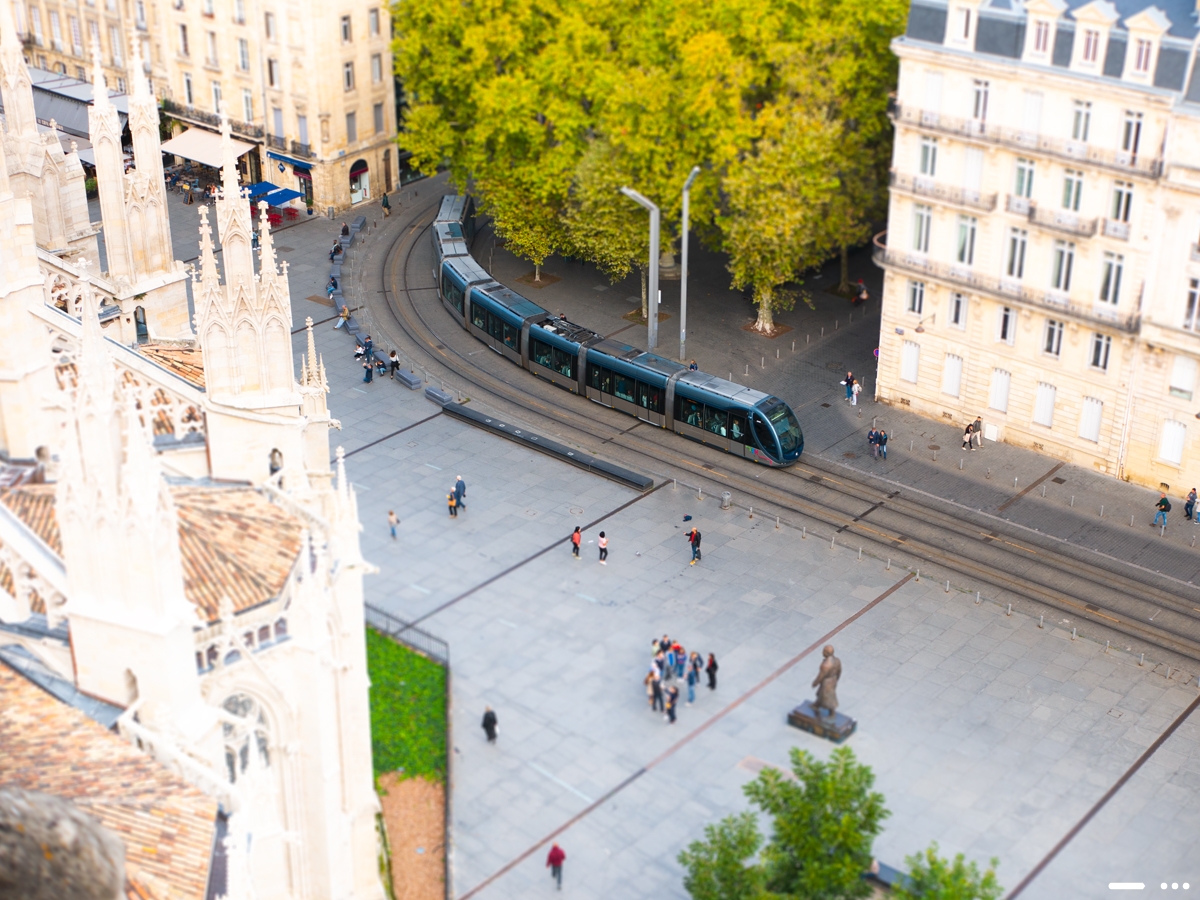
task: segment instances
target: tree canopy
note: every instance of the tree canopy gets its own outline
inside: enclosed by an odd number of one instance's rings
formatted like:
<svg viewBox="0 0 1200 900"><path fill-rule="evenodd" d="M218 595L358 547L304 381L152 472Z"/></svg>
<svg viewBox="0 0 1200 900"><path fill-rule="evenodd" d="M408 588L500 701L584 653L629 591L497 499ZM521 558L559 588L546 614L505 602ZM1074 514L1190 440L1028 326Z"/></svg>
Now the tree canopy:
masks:
<svg viewBox="0 0 1200 900"><path fill-rule="evenodd" d="M907 883L898 886L894 892L896 900L999 900L1003 892L994 871L999 862L997 858L991 859L988 869L982 873L975 862L966 863L963 853L957 854L953 861L946 860L938 855L938 845L935 841L924 851L905 858L909 869Z"/></svg>
<svg viewBox="0 0 1200 900"><path fill-rule="evenodd" d="M733 285L753 290L761 328L771 329L773 311L789 303L782 286L847 244L863 240L868 222L884 208L891 135L885 107L897 68L888 44L902 29L908 3L896 0L867 4L850 0L628 0L620 5L590 0L482 0L450 5L424 0L396 0L396 66L410 99L403 140L417 167L428 174L445 163L459 189L471 188L513 250L538 266L554 251L592 260L614 279L646 264L646 213L622 196L602 196L624 184L639 191L661 207L664 249L680 237L681 187L693 165L704 167L692 190L691 219L694 232L711 247L728 252Z"/></svg>

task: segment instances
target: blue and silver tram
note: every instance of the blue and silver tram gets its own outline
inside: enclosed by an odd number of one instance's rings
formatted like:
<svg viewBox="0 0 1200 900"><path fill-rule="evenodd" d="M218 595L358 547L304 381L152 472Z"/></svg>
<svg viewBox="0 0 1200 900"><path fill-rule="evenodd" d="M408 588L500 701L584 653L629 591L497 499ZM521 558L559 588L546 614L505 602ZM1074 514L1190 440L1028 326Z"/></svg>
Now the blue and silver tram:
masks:
<svg viewBox="0 0 1200 900"><path fill-rule="evenodd" d="M551 313L494 280L468 253L465 235L474 233L474 207L469 198L446 197L434 226L457 220L459 228L435 227L432 232L439 261L438 294L449 312L478 339L514 363L560 387L683 436L773 467L794 464L804 449L803 433L790 407L776 397L686 367L678 363L603 336Z"/></svg>

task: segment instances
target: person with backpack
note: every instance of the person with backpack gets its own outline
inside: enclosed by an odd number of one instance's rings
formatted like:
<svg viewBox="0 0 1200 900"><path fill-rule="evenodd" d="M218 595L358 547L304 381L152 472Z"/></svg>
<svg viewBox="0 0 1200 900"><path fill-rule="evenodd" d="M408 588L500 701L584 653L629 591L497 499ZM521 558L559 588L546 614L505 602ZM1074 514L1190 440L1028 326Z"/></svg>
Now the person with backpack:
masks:
<svg viewBox="0 0 1200 900"><path fill-rule="evenodd" d="M580 527L576 526L571 536L572 551L574 558L579 559L580 557L580 546L582 537Z"/></svg>
<svg viewBox="0 0 1200 900"><path fill-rule="evenodd" d="M695 565L697 561L701 559L701 533L694 527L687 535L692 551L692 558L689 565Z"/></svg>
<svg viewBox="0 0 1200 900"><path fill-rule="evenodd" d="M1167 515L1171 510L1171 504L1165 492L1160 494L1160 499L1156 504L1156 512L1153 525L1157 527L1160 523L1164 529L1167 524Z"/></svg>

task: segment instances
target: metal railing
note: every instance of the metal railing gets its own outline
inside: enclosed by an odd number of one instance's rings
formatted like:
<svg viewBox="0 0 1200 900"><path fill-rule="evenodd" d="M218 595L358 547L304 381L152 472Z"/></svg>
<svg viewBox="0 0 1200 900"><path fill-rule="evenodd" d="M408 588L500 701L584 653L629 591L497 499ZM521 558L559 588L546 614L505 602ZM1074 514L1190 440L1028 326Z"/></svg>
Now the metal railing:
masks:
<svg viewBox="0 0 1200 900"><path fill-rule="evenodd" d="M1083 142L1064 139L1004 126L977 119L965 119L905 105L892 100L889 104L889 113L894 122L930 131L1003 145L1013 149L1045 154L1070 162L1084 162L1126 174L1136 174L1151 178L1159 178L1163 170L1162 160L1131 152L1105 149Z"/></svg>
<svg viewBox="0 0 1200 900"><path fill-rule="evenodd" d="M291 152L295 155L304 158L311 158L315 155L312 151L310 144L296 141L291 141Z"/></svg>
<svg viewBox="0 0 1200 900"><path fill-rule="evenodd" d="M287 140L280 136L270 135L268 134L265 139L268 146L274 149L283 151L287 151Z"/></svg>
<svg viewBox="0 0 1200 900"><path fill-rule="evenodd" d="M1102 233L1106 236L1128 241L1130 234L1130 228L1129 223L1111 219L1102 219Z"/></svg>
<svg viewBox="0 0 1200 900"><path fill-rule="evenodd" d="M1032 203L1030 213L1030 221L1041 226L1076 236L1085 237L1090 237L1095 235L1097 231L1097 218L1087 219L1070 212L1056 209L1044 209Z"/></svg>
<svg viewBox="0 0 1200 900"><path fill-rule="evenodd" d="M383 610L370 604L364 604L365 620L369 626L416 651L446 666L450 664L450 654L448 642Z"/></svg>
<svg viewBox="0 0 1200 900"><path fill-rule="evenodd" d="M163 111L185 121L191 121L211 126L220 129L220 117L215 114L200 110L194 107L178 103L168 98L163 98L161 102ZM262 139L264 135L263 127L240 121L230 119L230 127L232 132L254 139Z"/></svg>
<svg viewBox="0 0 1200 900"><path fill-rule="evenodd" d="M890 174L890 184L893 189L918 196L929 197L946 203L991 212L996 208L998 193L984 194L977 191L947 185L926 177L905 175L892 170Z"/></svg>

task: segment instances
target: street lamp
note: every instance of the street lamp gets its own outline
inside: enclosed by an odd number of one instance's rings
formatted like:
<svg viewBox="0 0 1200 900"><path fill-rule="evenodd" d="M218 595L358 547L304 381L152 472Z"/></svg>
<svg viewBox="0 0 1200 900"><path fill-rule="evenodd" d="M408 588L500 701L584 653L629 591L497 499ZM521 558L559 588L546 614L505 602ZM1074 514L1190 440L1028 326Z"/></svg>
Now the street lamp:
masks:
<svg viewBox="0 0 1200 900"><path fill-rule="evenodd" d="M702 169L698 166L694 166L685 182L682 193L682 245L681 280L680 337L680 345L679 358L686 365L686 331L688 255L689 217L690 189Z"/></svg>
<svg viewBox="0 0 1200 900"><path fill-rule="evenodd" d="M657 348L658 316L659 245L660 211L656 205L640 193L627 187L621 187L620 192L648 210L650 214L649 243L649 268L648 329L648 350L653 351Z"/></svg>

